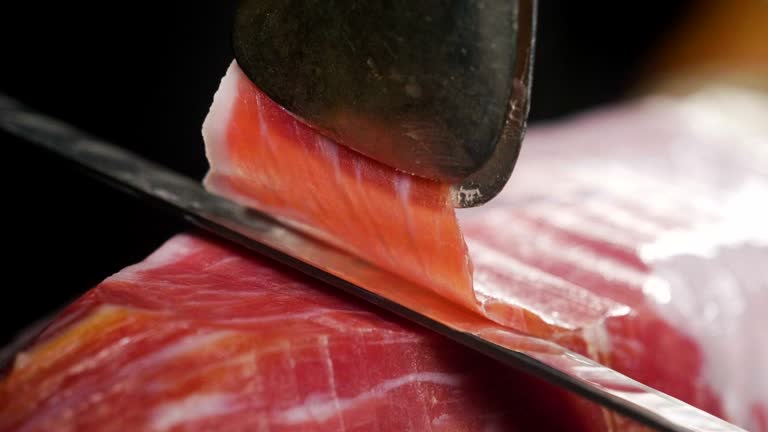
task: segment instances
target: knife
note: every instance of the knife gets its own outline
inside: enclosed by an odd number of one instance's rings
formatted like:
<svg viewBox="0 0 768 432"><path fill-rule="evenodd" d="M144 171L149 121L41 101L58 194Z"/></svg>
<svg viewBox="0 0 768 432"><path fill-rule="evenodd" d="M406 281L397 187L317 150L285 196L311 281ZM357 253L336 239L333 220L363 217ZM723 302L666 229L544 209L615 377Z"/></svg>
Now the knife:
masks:
<svg viewBox="0 0 768 432"><path fill-rule="evenodd" d="M179 216L199 228L298 270L348 293L419 324L452 340L512 367L542 378L658 430L680 432L705 431L742 431L738 427L654 389L644 385L587 358L550 342L515 332L415 287L409 282L284 226L268 215L244 207L208 192L196 181L87 134L69 125L29 109L13 99L0 94L0 128L63 158L89 174L140 199Z"/></svg>
<svg viewBox="0 0 768 432"><path fill-rule="evenodd" d="M471 207L483 204L498 194L510 178L520 150L531 100L531 79L535 43L537 0L369 0L363 1L239 0L232 30L232 47L238 64L249 79L275 102L332 140L398 170L451 184L455 207Z"/></svg>

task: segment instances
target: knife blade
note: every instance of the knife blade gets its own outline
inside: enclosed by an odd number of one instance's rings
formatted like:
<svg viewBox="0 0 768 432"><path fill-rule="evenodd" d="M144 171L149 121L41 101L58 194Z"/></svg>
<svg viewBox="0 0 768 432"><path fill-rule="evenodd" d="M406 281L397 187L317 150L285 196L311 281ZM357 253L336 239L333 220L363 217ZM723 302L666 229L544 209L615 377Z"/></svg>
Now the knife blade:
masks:
<svg viewBox="0 0 768 432"><path fill-rule="evenodd" d="M127 193L175 214L199 228L284 264L427 328L471 349L480 352L509 366L540 377L656 429L677 432L704 431L742 431L738 427L553 343L515 332L416 287L410 282L373 266L344 252L288 228L269 216L207 192L199 182L87 134L67 124L24 107L21 103L0 94L0 128L63 158L88 173Z"/></svg>

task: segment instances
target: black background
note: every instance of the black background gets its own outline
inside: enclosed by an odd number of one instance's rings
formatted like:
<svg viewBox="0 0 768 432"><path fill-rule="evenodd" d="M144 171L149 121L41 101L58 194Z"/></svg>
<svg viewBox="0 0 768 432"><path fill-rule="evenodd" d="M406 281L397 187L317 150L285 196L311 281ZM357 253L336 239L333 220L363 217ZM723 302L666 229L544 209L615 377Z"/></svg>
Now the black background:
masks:
<svg viewBox="0 0 768 432"><path fill-rule="evenodd" d="M215 1L52 2L4 2L0 15L0 90L35 108L65 120L93 134L133 150L195 178L201 178L206 168L199 129L218 83L232 57L228 29L235 2ZM22 328L52 312L120 268L140 260L170 236L186 228L178 221L85 177L55 159L1 132L2 160L3 270L0 347ZM541 1L531 120L536 123L621 98L636 79L649 55L692 2L653 0L641 2L590 1Z"/></svg>

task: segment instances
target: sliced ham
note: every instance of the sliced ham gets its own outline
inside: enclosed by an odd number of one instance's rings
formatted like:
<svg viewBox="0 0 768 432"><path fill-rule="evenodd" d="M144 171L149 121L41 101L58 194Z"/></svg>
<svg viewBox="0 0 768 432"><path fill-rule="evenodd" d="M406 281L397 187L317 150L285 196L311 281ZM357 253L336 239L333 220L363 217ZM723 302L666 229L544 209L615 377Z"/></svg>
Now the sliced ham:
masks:
<svg viewBox="0 0 768 432"><path fill-rule="evenodd" d="M209 189L263 211L352 253L428 287L438 289L442 295L470 307L474 306L469 260L451 202L448 186L398 172L332 142L298 121L266 96L233 63L222 83L204 125L207 152L212 168L205 181Z"/></svg>
<svg viewBox="0 0 768 432"><path fill-rule="evenodd" d="M759 384L750 383L744 374L720 372L718 364L736 371L768 361L767 348L730 348L711 340L721 336L717 325L692 326L707 307L715 320L736 321L728 338L757 338L757 347L767 347L766 336L749 331L766 322L754 312L722 316L726 304L699 302L690 284L701 283L696 266L660 263L655 256L681 235L685 253L697 254L696 246L713 256L700 262L701 268L718 265L735 282L727 286L706 282L709 299L734 297L755 312L768 298L767 290L747 288L739 284L764 285L768 276L754 268L733 269L733 265L720 262L719 253L733 245L750 261L766 263L766 229L757 224L741 230L739 239L718 238L718 229L747 216L746 224L768 219L768 210L759 201L768 194L765 166L766 132L754 128L763 123L717 108L732 102L741 113L765 109L762 101L748 93L728 92L678 99L648 99L530 132L512 182L488 207L458 211L468 250L456 222L447 187L400 174L326 140L271 101L233 63L224 79L205 125L206 146L211 166L206 185L213 191L276 216L294 226L402 276L507 328L556 342L707 411L751 427L762 421L768 384L758 372ZM751 241L756 250L741 248Z"/></svg>

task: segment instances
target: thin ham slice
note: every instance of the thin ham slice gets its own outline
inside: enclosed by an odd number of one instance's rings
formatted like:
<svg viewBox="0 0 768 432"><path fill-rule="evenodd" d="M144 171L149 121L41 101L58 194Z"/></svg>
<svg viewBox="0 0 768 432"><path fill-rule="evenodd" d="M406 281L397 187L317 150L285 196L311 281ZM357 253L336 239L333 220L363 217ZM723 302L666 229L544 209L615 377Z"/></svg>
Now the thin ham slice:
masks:
<svg viewBox="0 0 768 432"><path fill-rule="evenodd" d="M451 202L448 186L398 172L332 142L298 121L260 91L233 62L224 78L204 125L207 152L212 168L205 181L209 189L263 211L352 253L425 286L439 288L440 294L468 307L474 307L469 260Z"/></svg>

